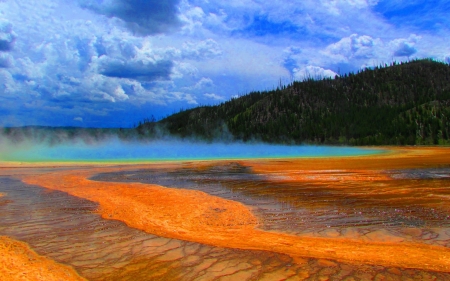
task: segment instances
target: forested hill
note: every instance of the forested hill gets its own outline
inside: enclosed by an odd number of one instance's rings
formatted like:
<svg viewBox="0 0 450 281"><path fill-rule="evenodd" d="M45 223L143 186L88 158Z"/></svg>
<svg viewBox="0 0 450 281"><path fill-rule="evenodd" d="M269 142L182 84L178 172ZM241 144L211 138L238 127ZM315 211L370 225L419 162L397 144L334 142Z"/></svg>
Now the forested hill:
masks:
<svg viewBox="0 0 450 281"><path fill-rule="evenodd" d="M145 122L137 128L140 134L151 134L155 127L161 125L172 134L183 137L194 137L208 139L213 139L228 135L233 139L246 141L251 139L280 143L348 144L355 145L408 144L450 144L450 65L426 59L413 61L406 63L394 63L389 66L367 69L354 74L344 75L335 79L309 80L294 83L271 91L255 92L231 100L216 106L204 106L180 112L157 122Z"/></svg>

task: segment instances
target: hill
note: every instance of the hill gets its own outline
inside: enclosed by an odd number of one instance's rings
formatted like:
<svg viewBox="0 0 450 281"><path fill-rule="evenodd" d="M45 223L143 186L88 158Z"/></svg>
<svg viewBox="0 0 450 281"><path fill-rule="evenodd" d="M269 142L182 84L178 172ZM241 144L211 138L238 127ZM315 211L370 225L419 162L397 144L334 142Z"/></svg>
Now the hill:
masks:
<svg viewBox="0 0 450 281"><path fill-rule="evenodd" d="M203 106L179 112L157 122L147 121L137 127L139 134L149 136L155 133L156 128L161 127L174 135L184 138L199 138L209 140L226 137L236 140L248 141L253 139L276 143L344 144L357 145L383 145L394 144L398 145L429 144L450 144L450 65L428 59L402 63L396 63L348 74L332 79L316 80L312 79L283 86L271 91L253 92L215 106Z"/></svg>

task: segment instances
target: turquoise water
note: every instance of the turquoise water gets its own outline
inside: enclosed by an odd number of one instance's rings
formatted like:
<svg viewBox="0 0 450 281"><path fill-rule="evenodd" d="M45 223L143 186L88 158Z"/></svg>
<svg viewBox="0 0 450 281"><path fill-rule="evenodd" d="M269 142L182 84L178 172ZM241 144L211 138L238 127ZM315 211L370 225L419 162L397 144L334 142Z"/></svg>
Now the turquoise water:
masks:
<svg viewBox="0 0 450 281"><path fill-rule="evenodd" d="M126 161L136 162L149 161L226 159L271 158L323 157L340 156L355 156L382 153L382 149L373 149L349 147L321 146L300 146L274 145L258 143L251 144L247 143L209 143L178 141L160 141L149 142L131 142L111 141L90 145L82 143L76 144L64 144L52 146L40 145L16 146L10 145L8 149L1 149L0 159L4 161L19 161L26 162L49 161L86 161L93 162Z"/></svg>

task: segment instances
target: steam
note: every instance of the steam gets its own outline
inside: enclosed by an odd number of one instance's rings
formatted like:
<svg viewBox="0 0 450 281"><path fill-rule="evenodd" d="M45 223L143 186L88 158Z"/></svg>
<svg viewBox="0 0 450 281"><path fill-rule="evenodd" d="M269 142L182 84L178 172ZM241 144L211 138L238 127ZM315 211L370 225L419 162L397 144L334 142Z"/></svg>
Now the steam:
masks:
<svg viewBox="0 0 450 281"><path fill-rule="evenodd" d="M0 154L0 161L31 162L128 162L192 160L225 159L270 158L311 157L347 156L379 153L381 150L344 147L318 146L303 146L273 145L256 142L252 143L234 142L207 142L192 140L186 140L165 136L148 140L139 139L136 135L132 135L130 131L119 134L115 131L109 130L98 131L88 130L53 130L39 129L27 129L5 132L1 135L0 142L1 147Z"/></svg>

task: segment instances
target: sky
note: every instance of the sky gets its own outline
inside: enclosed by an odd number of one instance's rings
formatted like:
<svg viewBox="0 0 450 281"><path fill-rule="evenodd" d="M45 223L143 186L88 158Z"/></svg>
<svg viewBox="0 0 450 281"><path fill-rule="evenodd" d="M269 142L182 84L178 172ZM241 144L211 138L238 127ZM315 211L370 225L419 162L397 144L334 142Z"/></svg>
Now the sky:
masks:
<svg viewBox="0 0 450 281"><path fill-rule="evenodd" d="M132 127L140 121L153 115L157 120L183 109L204 105L213 105L253 91L271 90L279 85L308 78L330 77L394 61L406 61L417 58L430 58L450 63L450 0L427 1L423 0L293 0L289 1L235 0L224 1L196 0L0 0L0 126L23 126L27 125L95 127Z"/></svg>

